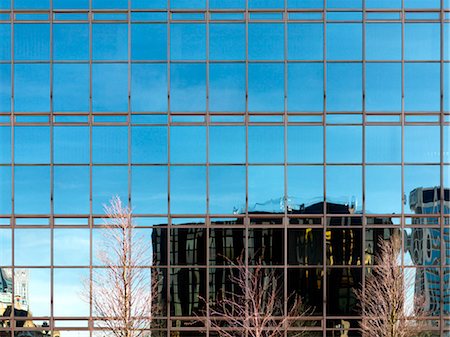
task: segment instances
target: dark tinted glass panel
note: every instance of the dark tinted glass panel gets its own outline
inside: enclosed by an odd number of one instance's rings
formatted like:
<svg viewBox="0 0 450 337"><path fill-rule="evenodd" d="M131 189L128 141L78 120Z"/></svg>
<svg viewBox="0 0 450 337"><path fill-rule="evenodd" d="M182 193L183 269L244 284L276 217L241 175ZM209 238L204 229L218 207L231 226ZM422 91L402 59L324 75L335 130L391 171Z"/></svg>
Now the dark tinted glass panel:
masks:
<svg viewBox="0 0 450 337"><path fill-rule="evenodd" d="M327 271L327 313L330 315L358 315L357 302L354 290L359 288L362 281L362 269L358 268L329 268Z"/></svg>
<svg viewBox="0 0 450 337"><path fill-rule="evenodd" d="M279 265L284 263L284 232L282 229L264 228L250 228L248 235L248 253L250 260L249 264L256 265L260 264L267 265Z"/></svg>
<svg viewBox="0 0 450 337"><path fill-rule="evenodd" d="M288 294L295 294L301 296L302 300L311 310L311 315L320 315L323 311L323 269L307 268L298 269L290 268L287 273L288 290ZM308 332L308 335L313 336L314 332ZM309 325L311 322L305 322L304 325ZM303 325L300 321L299 325Z"/></svg>
<svg viewBox="0 0 450 337"><path fill-rule="evenodd" d="M288 264L293 266L298 265L323 265L323 229L308 229L293 229L288 231Z"/></svg>

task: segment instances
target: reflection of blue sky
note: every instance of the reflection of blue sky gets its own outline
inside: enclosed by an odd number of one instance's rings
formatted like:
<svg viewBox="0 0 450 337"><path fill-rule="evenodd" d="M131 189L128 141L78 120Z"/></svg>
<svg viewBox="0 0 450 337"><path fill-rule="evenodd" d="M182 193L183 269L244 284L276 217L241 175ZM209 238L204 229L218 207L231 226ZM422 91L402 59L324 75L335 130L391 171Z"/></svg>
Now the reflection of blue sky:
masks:
<svg viewBox="0 0 450 337"><path fill-rule="evenodd" d="M45 266L50 265L50 229L25 229L15 228L14 245L14 252L15 264L21 266Z"/></svg>
<svg viewBox="0 0 450 337"><path fill-rule="evenodd" d="M12 234L11 229L0 229L0 265L5 266L10 266L12 263L12 240L11 242Z"/></svg>
<svg viewBox="0 0 450 337"><path fill-rule="evenodd" d="M54 268L54 299L53 308L55 316L85 316L89 315L89 302L82 296L88 296L83 288L84 284L89 278L89 269L62 269Z"/></svg>
<svg viewBox="0 0 450 337"><path fill-rule="evenodd" d="M89 265L89 246L90 234L89 229L54 229L53 236L54 234L54 265L61 266L66 266L70 265L75 266L82 266Z"/></svg>

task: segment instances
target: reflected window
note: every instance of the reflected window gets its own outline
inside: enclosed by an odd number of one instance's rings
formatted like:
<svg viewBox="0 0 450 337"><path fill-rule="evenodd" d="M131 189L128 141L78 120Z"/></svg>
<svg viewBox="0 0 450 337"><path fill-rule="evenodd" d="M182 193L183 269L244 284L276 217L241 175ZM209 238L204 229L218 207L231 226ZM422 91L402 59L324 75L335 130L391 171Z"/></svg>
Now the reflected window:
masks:
<svg viewBox="0 0 450 337"><path fill-rule="evenodd" d="M323 163L323 126L288 126L288 134L287 138L288 146L288 163Z"/></svg>
<svg viewBox="0 0 450 337"><path fill-rule="evenodd" d="M53 110L59 112L84 112L89 111L89 97L90 93L89 72L89 64L53 64Z"/></svg>
<svg viewBox="0 0 450 337"><path fill-rule="evenodd" d="M11 167L7 166L0 166L0 214L11 214L12 202L12 184L11 171Z"/></svg>
<svg viewBox="0 0 450 337"><path fill-rule="evenodd" d="M205 310L204 303L200 298L206 298L206 269L202 268L170 268L170 294L172 294L170 301L170 308L171 316L197 316ZM187 326L191 326L193 325L186 322ZM181 325L182 320L177 324Z"/></svg>
<svg viewBox="0 0 450 337"><path fill-rule="evenodd" d="M209 161L212 163L245 163L246 147L246 131L244 126L210 126L209 131Z"/></svg>
<svg viewBox="0 0 450 337"><path fill-rule="evenodd" d="M177 23L170 26L170 50L171 60L205 60L206 56L206 28L205 24L181 24Z"/></svg>
<svg viewBox="0 0 450 337"><path fill-rule="evenodd" d="M299 23L288 23L288 60L319 60L323 59L323 24Z"/></svg>
<svg viewBox="0 0 450 337"><path fill-rule="evenodd" d="M284 126L248 126L248 159L250 163L284 163Z"/></svg>
<svg viewBox="0 0 450 337"><path fill-rule="evenodd" d="M244 166L210 166L209 171L209 212L215 214L226 214L245 213L246 183L246 170Z"/></svg>
<svg viewBox="0 0 450 337"><path fill-rule="evenodd" d="M11 87L11 66L8 64L0 64L0 112L10 112L11 108L11 98L12 94ZM1 51L1 45L0 48Z"/></svg>
<svg viewBox="0 0 450 337"><path fill-rule="evenodd" d="M327 109L331 111L362 111L362 68L360 64L340 63L329 63L327 66Z"/></svg>
<svg viewBox="0 0 450 337"><path fill-rule="evenodd" d="M49 24L14 24L14 56L15 60L49 60L50 54L50 28Z"/></svg>
<svg viewBox="0 0 450 337"><path fill-rule="evenodd" d="M11 28L10 24L0 24L0 60L10 60L11 58ZM2 8L0 4L0 9Z"/></svg>
<svg viewBox="0 0 450 337"><path fill-rule="evenodd" d="M50 108L50 68L48 64L14 64L14 107L15 111L26 112L48 112Z"/></svg>
<svg viewBox="0 0 450 337"><path fill-rule="evenodd" d="M203 126L172 126L170 129L170 159L172 163L204 163L206 160L206 128Z"/></svg>
<svg viewBox="0 0 450 337"><path fill-rule="evenodd" d="M93 213L98 214L103 214L104 210L103 205L108 204L113 196L118 196L126 205L126 200L128 200L128 166L94 166L92 169L92 205Z"/></svg>
<svg viewBox="0 0 450 337"><path fill-rule="evenodd" d="M277 213L284 212L284 166L248 166L248 194L249 212L270 212Z"/></svg>
<svg viewBox="0 0 450 337"><path fill-rule="evenodd" d="M440 60L440 23L407 23L405 26L405 60Z"/></svg>
<svg viewBox="0 0 450 337"><path fill-rule="evenodd" d="M132 205L134 213L139 214L163 214L167 213L168 201L168 194L167 196L168 185L167 166L134 166L132 169Z"/></svg>
<svg viewBox="0 0 450 337"><path fill-rule="evenodd" d="M14 173L15 185L14 183L15 205L14 203L15 213L22 214L46 214L50 212L50 168L47 166L36 166L32 167L26 166L16 166Z"/></svg>
<svg viewBox="0 0 450 337"><path fill-rule="evenodd" d="M15 264L21 266L45 266L50 265L50 229L21 229L15 228L14 239L14 252ZM39 237L39 241L35 239Z"/></svg>
<svg viewBox="0 0 450 337"><path fill-rule="evenodd" d="M440 163L440 126L411 126L407 125L404 130L405 144L405 162L410 163Z"/></svg>
<svg viewBox="0 0 450 337"><path fill-rule="evenodd" d="M327 126L326 130L327 134L326 135L327 139L326 150L327 162L332 163L362 163L362 128L359 126Z"/></svg>
<svg viewBox="0 0 450 337"><path fill-rule="evenodd" d="M402 194L401 191L401 166L366 166L366 180L365 207L366 213L396 214L401 213Z"/></svg>
<svg viewBox="0 0 450 337"><path fill-rule="evenodd" d="M305 213L305 209L313 210L315 205L321 204L323 201L323 178L324 180L323 169L321 166L288 166L288 187L287 185L288 193L288 197L287 195L289 211L294 213L299 212ZM314 212L308 211L309 214Z"/></svg>
<svg viewBox="0 0 450 337"><path fill-rule="evenodd" d="M209 29L209 58L212 60L245 60L246 50L246 39L245 24L237 24L211 23Z"/></svg>
<svg viewBox="0 0 450 337"><path fill-rule="evenodd" d="M405 65L405 111L440 111L440 65L432 63L409 63Z"/></svg>
<svg viewBox="0 0 450 337"><path fill-rule="evenodd" d="M168 92L167 79L167 66L164 64L132 64L131 83L131 107L134 112L163 112L167 111L168 100L167 97Z"/></svg>
<svg viewBox="0 0 450 337"><path fill-rule="evenodd" d="M361 287L362 279L362 268L327 268L327 314L339 316L358 315L357 300L355 294L355 289L359 289Z"/></svg>
<svg viewBox="0 0 450 337"><path fill-rule="evenodd" d="M284 110L284 64L250 64L248 67L248 110L254 112L263 112L267 111L272 112Z"/></svg>
<svg viewBox="0 0 450 337"><path fill-rule="evenodd" d="M339 209L339 213L347 213L351 214L362 209L362 170L361 166L327 166L326 171L326 192L327 206L330 210Z"/></svg>
<svg viewBox="0 0 450 337"><path fill-rule="evenodd" d="M84 266L89 265L90 257L90 233L89 229L65 229L55 228L53 231L53 246L54 266Z"/></svg>
<svg viewBox="0 0 450 337"><path fill-rule="evenodd" d="M338 23L327 24L327 59L332 60L362 60L362 25L357 23L344 23L346 24Z"/></svg>
<svg viewBox="0 0 450 337"><path fill-rule="evenodd" d="M284 249L285 245L284 238L284 230L280 229L266 228L250 228L248 232L248 248L249 264L254 265L280 265L284 263Z"/></svg>
<svg viewBox="0 0 450 337"><path fill-rule="evenodd" d="M288 294L294 293L299 295L307 306L311 309L311 315L320 315L323 311L323 281L323 269L307 268L290 268L287 270ZM316 336L321 336L321 333Z"/></svg>
<svg viewBox="0 0 450 337"><path fill-rule="evenodd" d="M210 111L230 112L245 111L246 93L245 64L218 64L214 63L209 65L209 107Z"/></svg>
<svg viewBox="0 0 450 337"><path fill-rule="evenodd" d="M440 185L440 170L438 165L418 166L420 165L406 165L404 169L404 193L406 200L405 209L405 213L424 214L437 214L440 210L439 190L438 186Z"/></svg>
<svg viewBox="0 0 450 337"><path fill-rule="evenodd" d="M244 242L245 234L243 229L235 228L214 228L210 230L210 241L209 245L210 253L210 258L209 265L228 265L230 260L232 261L239 257L244 251ZM222 279L212 271L211 273L214 274L213 281L215 283Z"/></svg>
<svg viewBox="0 0 450 337"><path fill-rule="evenodd" d="M53 56L54 60L85 60L89 59L89 24L53 24Z"/></svg>
<svg viewBox="0 0 450 337"><path fill-rule="evenodd" d="M59 214L85 214L89 213L90 188L89 171L89 167L85 166L54 166L54 213Z"/></svg>
<svg viewBox="0 0 450 337"><path fill-rule="evenodd" d="M77 126L54 126L53 130L54 144L54 162L59 164L66 163L89 163L89 143L90 145L89 127Z"/></svg>
<svg viewBox="0 0 450 337"><path fill-rule="evenodd" d="M402 44L402 28L400 23L366 23L366 60L401 60ZM392 0L387 1L392 2Z"/></svg>
<svg viewBox="0 0 450 337"><path fill-rule="evenodd" d="M402 85L401 64L387 63L368 63L366 66L366 86L365 90L366 100L366 110L369 111L385 112L394 111L401 111Z"/></svg>
<svg viewBox="0 0 450 337"><path fill-rule="evenodd" d="M362 263L361 259L362 255L362 233L361 229L338 229L334 228L326 231L327 265L334 265L338 266L343 265L361 265Z"/></svg>
<svg viewBox="0 0 450 337"><path fill-rule="evenodd" d="M170 187L170 191L171 213L197 214L201 214L206 212L206 168L203 166L172 166L170 169L170 176L171 182Z"/></svg>
<svg viewBox="0 0 450 337"><path fill-rule="evenodd" d="M206 230L203 228L177 228L175 229L171 229L170 234L171 236L170 265L179 265L183 266L190 265L206 265Z"/></svg>
<svg viewBox="0 0 450 337"><path fill-rule="evenodd" d="M93 111L98 112L115 112L128 111L128 66L125 64L94 64L92 67L92 99Z"/></svg>
<svg viewBox="0 0 450 337"><path fill-rule="evenodd" d="M193 112L198 111L205 111L206 107L206 68L205 64L171 64L171 93L171 111L178 111Z"/></svg>
<svg viewBox="0 0 450 337"><path fill-rule="evenodd" d="M290 63L288 69L288 108L289 112L304 111L318 112L323 110L324 92L324 83L323 64L306 63Z"/></svg>
<svg viewBox="0 0 450 337"><path fill-rule="evenodd" d="M131 56L133 60L167 60L167 24L131 24L131 30L132 37L131 44Z"/></svg>
<svg viewBox="0 0 450 337"><path fill-rule="evenodd" d="M39 317L46 317L50 316L51 290L51 286L50 269L38 268L24 268L22 269L15 269L14 273L15 281L22 286L15 289L15 296L21 298L23 303L30 306L29 308L32 316ZM29 239L33 241L35 237ZM27 296L26 300L23 299ZM21 323L25 323L23 320Z"/></svg>
<svg viewBox="0 0 450 337"><path fill-rule="evenodd" d="M92 129L92 143L93 163L127 163L128 159L128 127L124 126L94 126Z"/></svg>
<svg viewBox="0 0 450 337"><path fill-rule="evenodd" d="M307 229L290 229L288 232L288 264L293 266L298 265L323 265L323 229L313 229L309 228Z"/></svg>
<svg viewBox="0 0 450 337"><path fill-rule="evenodd" d="M89 279L89 269L81 269L55 268L53 271L53 314L58 317L71 316L69 317L80 316L89 316L89 303L87 303L82 294L86 291L86 283Z"/></svg>
<svg viewBox="0 0 450 337"><path fill-rule="evenodd" d="M284 24L266 24L268 23L259 24L251 23L248 27L248 56L250 60L280 60L284 59Z"/></svg>
<svg viewBox="0 0 450 337"><path fill-rule="evenodd" d="M167 163L167 127L163 126L133 126L131 130L132 133L131 138L132 145L131 149L132 153L132 163Z"/></svg>
<svg viewBox="0 0 450 337"><path fill-rule="evenodd" d="M366 126L365 131L366 143L365 141L366 151L366 161L370 163L399 163L401 160L401 139L402 135L400 126Z"/></svg>

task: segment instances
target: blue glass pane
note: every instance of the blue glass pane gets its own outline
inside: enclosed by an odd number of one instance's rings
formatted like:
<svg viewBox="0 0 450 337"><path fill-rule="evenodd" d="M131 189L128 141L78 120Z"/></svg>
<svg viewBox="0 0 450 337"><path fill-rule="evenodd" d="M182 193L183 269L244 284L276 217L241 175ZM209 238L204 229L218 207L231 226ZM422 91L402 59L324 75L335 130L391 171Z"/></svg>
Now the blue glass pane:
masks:
<svg viewBox="0 0 450 337"><path fill-rule="evenodd" d="M94 64L93 68L92 89L93 93L92 102L94 111L101 111L124 112L128 111L128 66L125 64Z"/></svg>
<svg viewBox="0 0 450 337"><path fill-rule="evenodd" d="M159 112L159 111L163 112L167 111L167 104L168 100L167 95L168 88L167 83L167 66L164 64L133 64L132 67L131 97L132 111L139 112Z"/></svg>
<svg viewBox="0 0 450 337"><path fill-rule="evenodd" d="M92 209L95 214L103 214L104 210L103 205L108 205L112 197L117 196L126 204L126 200L128 200L128 166L94 166L92 169Z"/></svg>
<svg viewBox="0 0 450 337"><path fill-rule="evenodd" d="M170 129L170 159L172 163L204 163L206 160L206 128L203 126L172 126Z"/></svg>
<svg viewBox="0 0 450 337"><path fill-rule="evenodd" d="M89 0L53 0L53 8L56 9L89 9Z"/></svg>
<svg viewBox="0 0 450 337"><path fill-rule="evenodd" d="M210 213L219 214L232 214L239 212L245 211L246 181L246 171L244 166L211 166L209 172L209 177L210 181L209 186L209 208Z"/></svg>
<svg viewBox="0 0 450 337"><path fill-rule="evenodd" d="M211 163L241 163L245 162L246 144L245 127L241 126L211 126L209 129L209 152L210 150L209 159Z"/></svg>
<svg viewBox="0 0 450 337"><path fill-rule="evenodd" d="M280 60L284 59L284 24L257 24L251 23L248 28L248 55L250 60Z"/></svg>
<svg viewBox="0 0 450 337"><path fill-rule="evenodd" d="M0 60L10 60L11 58L11 28L10 24L0 24Z"/></svg>
<svg viewBox="0 0 450 337"><path fill-rule="evenodd" d="M88 214L89 212L90 189L89 168L88 166L80 166L68 167L54 166L54 212L57 214Z"/></svg>
<svg viewBox="0 0 450 337"><path fill-rule="evenodd" d="M50 128L46 126L16 126L14 129L14 146L15 150L14 157L16 163L31 163L35 164L40 163L50 163Z"/></svg>
<svg viewBox="0 0 450 337"><path fill-rule="evenodd" d="M93 163L127 163L128 159L128 127L124 126L94 126L92 129L92 147Z"/></svg>
<svg viewBox="0 0 450 337"><path fill-rule="evenodd" d="M333 64L329 63L327 66L327 109L330 111L362 111L362 66L359 64L337 64L339 63Z"/></svg>
<svg viewBox="0 0 450 337"><path fill-rule="evenodd" d="M440 64L424 63L417 63L409 64L405 64L405 111L440 111Z"/></svg>
<svg viewBox="0 0 450 337"><path fill-rule="evenodd" d="M11 0L1 0L0 3L0 9L10 9L11 7Z"/></svg>
<svg viewBox="0 0 450 337"><path fill-rule="evenodd" d="M330 163L362 163L362 128L359 126L328 126L326 129L326 141L327 139L326 148L326 160Z"/></svg>
<svg viewBox="0 0 450 337"><path fill-rule="evenodd" d="M284 64L250 64L248 68L249 73L248 76L248 110L254 112L266 112L284 111Z"/></svg>
<svg viewBox="0 0 450 337"><path fill-rule="evenodd" d="M401 24L397 23L368 23L366 26L366 60L401 60L402 44L402 29Z"/></svg>
<svg viewBox="0 0 450 337"><path fill-rule="evenodd" d="M11 214L12 202L12 184L11 171L11 167L7 166L0 166L0 214Z"/></svg>
<svg viewBox="0 0 450 337"><path fill-rule="evenodd" d="M366 204L365 207L367 213L396 214L401 213L402 196L401 185L401 166L366 166L366 189L365 200Z"/></svg>
<svg viewBox="0 0 450 337"><path fill-rule="evenodd" d="M7 64L0 64L0 112L10 112L11 108L11 98L12 94L11 89L11 65Z"/></svg>
<svg viewBox="0 0 450 337"><path fill-rule="evenodd" d="M206 107L206 68L205 64L171 64L171 111L183 111L187 112L200 111L205 111Z"/></svg>
<svg viewBox="0 0 450 337"><path fill-rule="evenodd" d="M47 24L14 24L14 56L16 60L48 60L50 56L50 26Z"/></svg>
<svg viewBox="0 0 450 337"><path fill-rule="evenodd" d="M433 191L436 187L440 186L440 169L438 165L429 165L425 166L415 165L405 165L404 170L404 194L406 198L405 213L427 214L432 213L439 213L440 202L432 201L424 202L420 195L424 190L429 190Z"/></svg>
<svg viewBox="0 0 450 337"><path fill-rule="evenodd" d="M399 163L401 160L401 126L367 126L365 130L366 144L366 162L371 163Z"/></svg>
<svg viewBox="0 0 450 337"><path fill-rule="evenodd" d="M34 0L14 0L14 8L17 9L49 9L50 5L50 0L42 0L38 1Z"/></svg>
<svg viewBox="0 0 450 337"><path fill-rule="evenodd" d="M45 266L50 265L50 229L31 229L16 229L15 232L14 242L15 264L22 266ZM35 239L39 237L39 241Z"/></svg>
<svg viewBox="0 0 450 337"><path fill-rule="evenodd" d="M93 39L93 60L126 60L128 57L128 26L125 24L94 24L92 29Z"/></svg>
<svg viewBox="0 0 450 337"><path fill-rule="evenodd" d="M323 85L324 81L323 66L322 64L308 63L296 63L294 64L290 63L288 70L288 111L292 112L301 111L308 111L317 112L323 110L324 93L324 89Z"/></svg>
<svg viewBox="0 0 450 337"><path fill-rule="evenodd" d="M142 9L149 8L162 9L166 9L167 7L167 0L132 0L131 3L133 9L138 9L136 8Z"/></svg>
<svg viewBox="0 0 450 337"><path fill-rule="evenodd" d="M327 8L362 8L362 1L364 0L327 0Z"/></svg>
<svg viewBox="0 0 450 337"><path fill-rule="evenodd" d="M15 183L14 187L15 199L15 213L20 214L45 214L50 212L50 168L47 166L41 166L29 167L15 166Z"/></svg>
<svg viewBox="0 0 450 337"><path fill-rule="evenodd" d="M441 1L439 0L404 0L404 4L405 8L425 8L427 9L440 8Z"/></svg>
<svg viewBox="0 0 450 337"><path fill-rule="evenodd" d="M14 105L15 111L32 112L48 112L50 109L50 68L48 64L15 64L14 68L15 74L14 88L15 92L14 100L15 106Z"/></svg>
<svg viewBox="0 0 450 337"><path fill-rule="evenodd" d="M162 127L156 126L152 127L142 126L143 127L133 126L132 129L132 163L167 163L167 127Z"/></svg>
<svg viewBox="0 0 450 337"><path fill-rule="evenodd" d="M99 9L126 9L128 6L128 0L91 0L92 2L92 8Z"/></svg>
<svg viewBox="0 0 450 337"><path fill-rule="evenodd" d="M284 163L284 126L248 126L248 157L249 163Z"/></svg>
<svg viewBox="0 0 450 337"><path fill-rule="evenodd" d="M248 4L249 8L258 8L271 9L284 8L284 1L280 0L248 0Z"/></svg>
<svg viewBox="0 0 450 337"><path fill-rule="evenodd" d="M167 24L132 24L131 29L132 34L131 51L133 60L163 60L167 59Z"/></svg>
<svg viewBox="0 0 450 337"><path fill-rule="evenodd" d="M287 140L288 144L288 162L293 163L323 163L323 126L288 126L288 136Z"/></svg>
<svg viewBox="0 0 450 337"><path fill-rule="evenodd" d="M75 126L55 126L53 130L54 144L54 163L89 163L90 153L89 151L90 145L89 127Z"/></svg>
<svg viewBox="0 0 450 337"><path fill-rule="evenodd" d="M406 126L404 131L405 151L404 157L405 162L410 163L418 162L423 163L440 163L440 126Z"/></svg>
<svg viewBox="0 0 450 337"><path fill-rule="evenodd" d="M324 7L324 1L322 0L288 0L288 8L316 8L320 9Z"/></svg>
<svg viewBox="0 0 450 337"><path fill-rule="evenodd" d="M82 112L89 111L89 97L90 93L89 74L89 64L53 64L53 110L59 112Z"/></svg>
<svg viewBox="0 0 450 337"><path fill-rule="evenodd" d="M348 23L344 24L338 23L336 24L327 24L327 59L332 60L362 60L362 24L350 24Z"/></svg>
<svg viewBox="0 0 450 337"><path fill-rule="evenodd" d="M288 26L288 60L319 60L323 59L323 24L319 23L310 24L300 23L290 23Z"/></svg>
<svg viewBox="0 0 450 337"><path fill-rule="evenodd" d="M366 0L366 8L401 8L402 6L402 0Z"/></svg>
<svg viewBox="0 0 450 337"><path fill-rule="evenodd" d="M272 212L277 213L284 212L284 166L248 166L248 194L249 212Z"/></svg>
<svg viewBox="0 0 450 337"><path fill-rule="evenodd" d="M170 0L170 5L171 9L204 9L206 5L206 3L205 5L206 0Z"/></svg>
<svg viewBox="0 0 450 337"><path fill-rule="evenodd" d="M221 0L209 0L209 8L212 9L244 9L246 5L245 4L245 0L229 0L225 1Z"/></svg>
<svg viewBox="0 0 450 337"><path fill-rule="evenodd" d="M170 197L171 213L194 214L201 214L206 212L206 168L203 166L189 167L191 166L172 166L170 169L170 177L171 181L170 188Z"/></svg>
<svg viewBox="0 0 450 337"><path fill-rule="evenodd" d="M12 159L11 154L11 128L8 126L0 126L0 164L6 164L11 163Z"/></svg>
<svg viewBox="0 0 450 337"><path fill-rule="evenodd" d="M328 203L330 203L349 206L349 208L357 211L361 210L362 204L362 170L361 166L327 166L326 171L326 199Z"/></svg>
<svg viewBox="0 0 450 337"><path fill-rule="evenodd" d="M209 39L209 56L211 60L244 60L246 51L245 45L246 37L245 28L245 24L231 24L213 23L210 24Z"/></svg>
<svg viewBox="0 0 450 337"><path fill-rule="evenodd" d="M132 206L135 214L163 214L167 213L168 201L168 172L166 166L151 167L139 166L132 167Z"/></svg>
<svg viewBox="0 0 450 337"><path fill-rule="evenodd" d="M324 187L323 183L324 175L322 166L288 166L288 188L287 196L290 207L296 211L317 203L323 202Z"/></svg>
<svg viewBox="0 0 450 337"><path fill-rule="evenodd" d="M209 75L209 84L210 88L209 93L209 111L231 111L235 112L240 111L245 111L245 92L246 88L245 69L245 64L210 64Z"/></svg>
<svg viewBox="0 0 450 337"><path fill-rule="evenodd" d="M1 264L4 266L11 266L12 264L12 233L11 229L0 229L0 258L2 262Z"/></svg>
<svg viewBox="0 0 450 337"><path fill-rule="evenodd" d="M366 111L373 111L382 112L389 111L401 111L402 87L402 69L401 64L387 63L366 63Z"/></svg>
<svg viewBox="0 0 450 337"><path fill-rule="evenodd" d="M89 303L86 302L81 294L86 291L83 280L89 280L89 269L64 268L58 269L54 268L53 273L53 315L60 317L85 317L89 315ZM71 303L73 305L67 305L67 303ZM82 244L81 249L85 248ZM80 337L84 334L80 333ZM65 253L70 255L70 252Z"/></svg>
<svg viewBox="0 0 450 337"><path fill-rule="evenodd" d="M53 24L53 58L56 60L85 60L89 59L89 24Z"/></svg>
<svg viewBox="0 0 450 337"><path fill-rule="evenodd" d="M435 23L425 24L423 23L413 24L409 23L405 25L405 60L440 60L440 23Z"/></svg>
<svg viewBox="0 0 450 337"><path fill-rule="evenodd" d="M170 43L170 54L172 60L205 60L206 56L206 28L205 24L171 24Z"/></svg>

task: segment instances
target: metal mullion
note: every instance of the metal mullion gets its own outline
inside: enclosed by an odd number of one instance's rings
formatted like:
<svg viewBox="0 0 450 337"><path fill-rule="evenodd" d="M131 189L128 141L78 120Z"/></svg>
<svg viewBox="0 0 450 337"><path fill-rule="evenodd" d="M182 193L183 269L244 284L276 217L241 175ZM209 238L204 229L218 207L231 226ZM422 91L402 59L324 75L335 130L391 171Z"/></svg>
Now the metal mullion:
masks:
<svg viewBox="0 0 450 337"><path fill-rule="evenodd" d="M444 44L445 43L444 36L445 31L444 22L444 9L445 1L441 0L440 21L440 101L440 221L440 232L441 236L440 245L440 258L441 256L440 273L440 335L444 337L445 318L444 320L445 304L445 289L444 285L446 268L444 266L446 262L445 222L444 213L445 209L445 194L444 153L444 142L445 130L444 125L445 119L444 112L445 108L444 101L444 87L445 83L444 70L444 57L445 53ZM449 230L449 237L450 235L450 228Z"/></svg>
<svg viewBox="0 0 450 337"><path fill-rule="evenodd" d="M405 155L404 157L405 141L405 15L405 0L402 0L401 23L401 89L401 155L401 188L402 194L401 217L401 222L400 226L401 234L401 244L404 248L405 238L405 204L406 200L405 189ZM401 255L401 269L404 275L404 251L402 248Z"/></svg>
<svg viewBox="0 0 450 337"><path fill-rule="evenodd" d="M328 302L327 293L327 265L326 242L327 218L327 195L326 191L327 187L327 181L326 177L327 165L326 151L327 145L326 129L327 113L327 44L326 40L327 36L327 24L326 20L327 8L327 0L324 0L322 16L323 21L323 116L322 120L323 138L323 199L322 240L323 241L322 248L322 252L323 278L322 282L323 286L322 293L323 299L322 303L323 307L322 314L323 315L322 322L322 333L323 337L326 337L327 327L327 300Z"/></svg>

